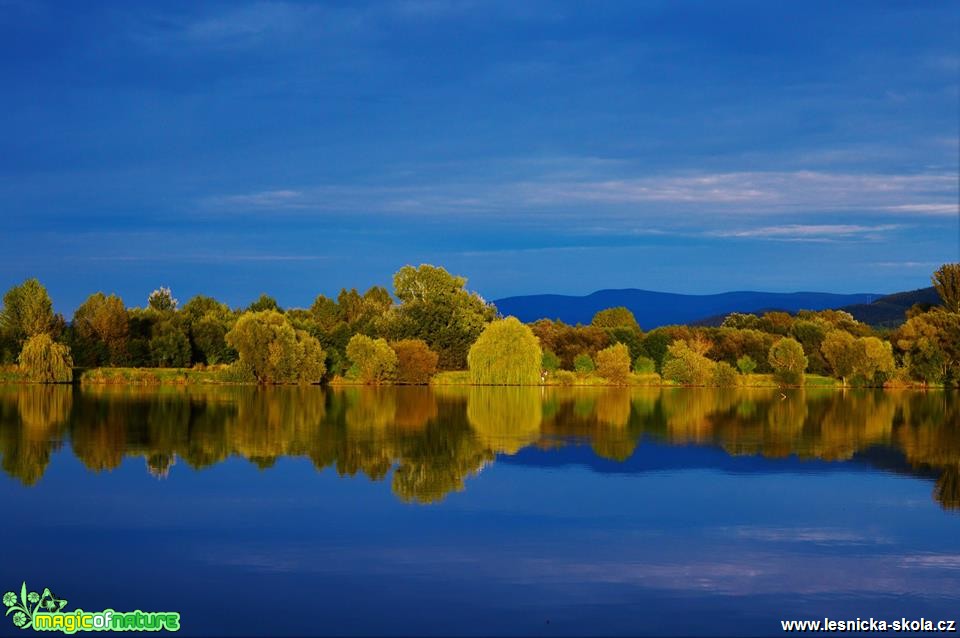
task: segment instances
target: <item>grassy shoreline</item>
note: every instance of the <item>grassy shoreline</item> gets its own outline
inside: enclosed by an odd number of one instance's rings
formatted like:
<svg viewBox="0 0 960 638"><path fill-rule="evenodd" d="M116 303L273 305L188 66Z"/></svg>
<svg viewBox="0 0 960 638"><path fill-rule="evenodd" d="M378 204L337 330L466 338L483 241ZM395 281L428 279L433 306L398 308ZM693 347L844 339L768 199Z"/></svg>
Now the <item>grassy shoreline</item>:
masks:
<svg viewBox="0 0 960 638"><path fill-rule="evenodd" d="M81 385L148 386L186 386L225 385L248 386L257 385L256 381L240 378L230 366L212 366L205 368L148 368L114 367L75 369L73 383ZM531 387L713 387L716 386L686 386L662 379L658 373L631 374L625 384L614 384L594 374L568 376L564 379L549 374L542 383ZM426 386L471 386L469 371L446 371L435 374ZM772 374L740 375L737 385L727 387L754 388L770 388L785 387L775 381ZM854 386L843 386L839 380L824 376L807 374L803 385L793 387L832 389L849 389ZM1 366L0 371L0 383L31 384L15 366ZM327 385L341 387L370 385L341 377L334 377ZM889 387L884 389L942 389L943 385L912 385Z"/></svg>

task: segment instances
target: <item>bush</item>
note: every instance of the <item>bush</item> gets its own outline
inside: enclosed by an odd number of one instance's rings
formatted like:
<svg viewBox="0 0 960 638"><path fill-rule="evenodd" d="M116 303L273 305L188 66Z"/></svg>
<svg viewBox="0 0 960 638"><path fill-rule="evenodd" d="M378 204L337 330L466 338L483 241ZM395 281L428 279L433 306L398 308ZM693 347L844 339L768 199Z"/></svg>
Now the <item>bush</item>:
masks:
<svg viewBox="0 0 960 638"><path fill-rule="evenodd" d="M235 361L215 372L215 378L219 381L225 383L248 383L257 380L249 366L240 361Z"/></svg>
<svg viewBox="0 0 960 638"><path fill-rule="evenodd" d="M705 386L713 383L716 363L705 356L699 351L690 346L686 341L676 340L668 347L663 368L663 378L685 385Z"/></svg>
<svg viewBox="0 0 960 638"><path fill-rule="evenodd" d="M426 384L436 372L439 356L421 339L405 339L391 344L397 358L397 368L396 379L399 384Z"/></svg>
<svg viewBox="0 0 960 638"><path fill-rule="evenodd" d="M576 375L574 372L566 370L558 370L551 374L552 378L558 385L565 386L573 386L576 380Z"/></svg>
<svg viewBox="0 0 960 638"><path fill-rule="evenodd" d="M714 385L721 387L734 387L738 385L739 381L739 376L736 370L729 364L725 362L718 362L715 367L714 372Z"/></svg>
<svg viewBox="0 0 960 638"><path fill-rule="evenodd" d="M277 311L268 310L259 312L245 312L237 321L233 328L225 337L227 344L239 353L240 365L247 367L259 383L315 383L320 381L325 371L325 353L316 339L305 332L293 328L288 319Z"/></svg>
<svg viewBox="0 0 960 638"><path fill-rule="evenodd" d="M542 354L539 341L530 328L514 317L508 317L489 324L470 349L468 356L471 383L485 385L536 385L540 383Z"/></svg>
<svg viewBox="0 0 960 638"><path fill-rule="evenodd" d="M585 375L594 371L595 367L593 359L588 354L579 354L574 359L574 369L578 374Z"/></svg>
<svg viewBox="0 0 960 638"><path fill-rule="evenodd" d="M545 350L542 355L541 364L542 369L550 372L554 372L560 369L561 362L558 356L553 352L549 350Z"/></svg>
<svg viewBox="0 0 960 638"><path fill-rule="evenodd" d="M748 355L743 355L737 359L737 367L742 374L747 375L752 374L756 370L757 362L753 358Z"/></svg>
<svg viewBox="0 0 960 638"><path fill-rule="evenodd" d="M29 338L25 343L18 359L19 366L28 381L43 383L64 383L71 382L73 377L72 367L73 363L68 346L54 342L48 333L40 333Z"/></svg>
<svg viewBox="0 0 960 638"><path fill-rule="evenodd" d="M397 355L384 338L375 339L361 334L356 334L350 340L347 346L346 353L355 368L355 378L364 383L377 384L392 381L396 378L398 359Z"/></svg>
<svg viewBox="0 0 960 638"><path fill-rule="evenodd" d="M804 380L804 372L807 366L808 360L800 343L791 337L783 337L774 343L769 352L768 360L774 371L774 378L779 382L790 385L802 385Z"/></svg>
<svg viewBox="0 0 960 638"><path fill-rule="evenodd" d="M633 367L633 371L638 374L647 374L654 373L656 368L655 361L649 357L641 355L636 358Z"/></svg>
<svg viewBox="0 0 960 638"><path fill-rule="evenodd" d="M621 343L617 343L598 352L596 356L597 371L601 377L615 384L624 384L628 379L630 372L630 353L628 347Z"/></svg>

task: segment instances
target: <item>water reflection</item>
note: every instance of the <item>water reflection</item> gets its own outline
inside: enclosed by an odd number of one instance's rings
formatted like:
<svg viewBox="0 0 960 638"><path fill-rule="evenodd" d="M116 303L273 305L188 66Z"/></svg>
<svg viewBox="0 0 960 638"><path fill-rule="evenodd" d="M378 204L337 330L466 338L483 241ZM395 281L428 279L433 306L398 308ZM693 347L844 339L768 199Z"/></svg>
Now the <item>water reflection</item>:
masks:
<svg viewBox="0 0 960 638"><path fill-rule="evenodd" d="M406 502L431 503L465 487L465 481L501 455L513 455L530 446L545 450L587 443L598 457L620 462L629 459L644 438L671 444L720 446L730 454L846 461L858 455L882 468L936 479L933 496L945 509L960 509L960 402L951 393L797 391L782 395L777 391L760 389L554 388L273 388L153 388L0 386L0 455L3 471L28 486L38 483L63 441L91 472L115 469L128 457L142 457L150 473L164 477L178 462L198 470L237 455L266 470L283 456L308 457L317 469L333 468L341 475L364 475L377 481L390 477L393 494ZM899 463L867 452L878 449L894 450L901 455Z"/></svg>

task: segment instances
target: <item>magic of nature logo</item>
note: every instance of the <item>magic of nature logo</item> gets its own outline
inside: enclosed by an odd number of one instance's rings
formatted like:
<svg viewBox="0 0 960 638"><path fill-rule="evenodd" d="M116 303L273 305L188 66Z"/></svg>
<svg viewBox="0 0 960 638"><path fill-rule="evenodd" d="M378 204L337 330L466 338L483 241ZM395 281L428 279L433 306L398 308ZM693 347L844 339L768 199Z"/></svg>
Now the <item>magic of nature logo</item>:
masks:
<svg viewBox="0 0 960 638"><path fill-rule="evenodd" d="M90 612L79 609L67 612L63 611L68 601L57 596L48 588L44 588L41 593L29 591L24 581L18 594L10 590L2 595L2 603L7 608L5 616L12 616L13 625L21 629L32 629L36 631L60 631L71 635L79 631L178 631L180 627L180 614L176 612L145 612L138 610L127 612L119 612L112 609Z"/></svg>

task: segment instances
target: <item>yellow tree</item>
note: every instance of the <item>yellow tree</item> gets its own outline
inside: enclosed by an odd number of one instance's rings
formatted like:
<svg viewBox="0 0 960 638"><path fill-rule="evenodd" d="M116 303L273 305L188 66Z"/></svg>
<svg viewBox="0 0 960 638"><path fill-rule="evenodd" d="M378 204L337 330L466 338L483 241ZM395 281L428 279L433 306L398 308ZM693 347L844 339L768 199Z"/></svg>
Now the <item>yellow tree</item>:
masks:
<svg viewBox="0 0 960 638"><path fill-rule="evenodd" d="M471 382L475 384L488 385L534 385L540 382L542 353L539 341L530 328L514 317L507 318L489 323L469 351L468 360Z"/></svg>

